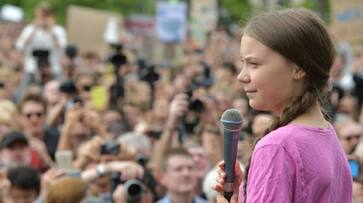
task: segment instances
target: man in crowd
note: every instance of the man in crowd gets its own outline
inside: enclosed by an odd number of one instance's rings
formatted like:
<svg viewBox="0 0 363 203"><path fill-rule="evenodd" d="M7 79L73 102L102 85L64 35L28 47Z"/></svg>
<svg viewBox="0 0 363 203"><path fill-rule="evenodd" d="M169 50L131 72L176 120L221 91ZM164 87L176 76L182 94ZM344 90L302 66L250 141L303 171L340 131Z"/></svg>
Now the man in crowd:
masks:
<svg viewBox="0 0 363 203"><path fill-rule="evenodd" d="M5 137L1 140L0 145L0 165L6 169L22 166L28 166L40 171L42 171L46 169L45 165L42 161L39 155L36 150L35 150L29 146L27 138L22 133L13 131L5 135Z"/></svg>
<svg viewBox="0 0 363 203"><path fill-rule="evenodd" d="M43 97L39 94L33 93L29 93L23 98L19 105L19 112L20 116L19 119L21 127L24 133L29 140L29 144L36 149L47 163L50 162L49 154L53 159L56 150L59 138L59 132L57 129L53 129L46 127L45 122L46 105Z"/></svg>
<svg viewBox="0 0 363 203"><path fill-rule="evenodd" d="M7 178L9 182L9 186L6 190L8 193L2 196L4 202L21 203L33 203L38 197L40 193L40 177L39 173L35 169L28 167L19 167L10 169L7 173Z"/></svg>
<svg viewBox="0 0 363 203"><path fill-rule="evenodd" d="M207 203L207 201L195 195L195 188L197 184L197 172L195 167L195 163L191 154L183 148L174 148L169 151L166 155L162 162L161 169L163 170L163 174L161 180L162 185L166 187L167 192L166 196L156 203Z"/></svg>

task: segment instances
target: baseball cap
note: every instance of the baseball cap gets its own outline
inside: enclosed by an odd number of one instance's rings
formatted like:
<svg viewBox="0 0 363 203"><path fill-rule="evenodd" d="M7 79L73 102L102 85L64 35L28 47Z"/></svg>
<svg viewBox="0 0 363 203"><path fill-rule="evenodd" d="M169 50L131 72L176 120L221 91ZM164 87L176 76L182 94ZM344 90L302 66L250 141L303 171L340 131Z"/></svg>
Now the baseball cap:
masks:
<svg viewBox="0 0 363 203"><path fill-rule="evenodd" d="M3 138L0 143L0 149L2 149L11 145L15 143L23 143L27 145L28 145L28 141L24 134L20 132L16 131L12 131L12 132L6 134Z"/></svg>

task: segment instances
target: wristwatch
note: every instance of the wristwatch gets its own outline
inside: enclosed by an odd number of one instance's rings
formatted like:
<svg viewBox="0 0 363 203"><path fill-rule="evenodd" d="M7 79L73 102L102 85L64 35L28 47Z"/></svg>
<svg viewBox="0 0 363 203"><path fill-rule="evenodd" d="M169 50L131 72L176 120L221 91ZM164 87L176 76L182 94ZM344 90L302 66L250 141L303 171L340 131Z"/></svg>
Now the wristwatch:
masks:
<svg viewBox="0 0 363 203"><path fill-rule="evenodd" d="M106 172L105 165L103 164L98 164L96 167L96 171L99 177L100 177L104 176Z"/></svg>

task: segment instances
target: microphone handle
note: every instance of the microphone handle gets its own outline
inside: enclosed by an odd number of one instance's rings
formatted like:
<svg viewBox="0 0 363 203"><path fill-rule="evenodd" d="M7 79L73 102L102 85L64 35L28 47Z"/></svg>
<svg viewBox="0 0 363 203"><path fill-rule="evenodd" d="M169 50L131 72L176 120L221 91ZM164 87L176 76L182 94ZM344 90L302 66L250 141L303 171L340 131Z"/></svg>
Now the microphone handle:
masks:
<svg viewBox="0 0 363 203"><path fill-rule="evenodd" d="M224 158L225 164L226 182L224 190L225 191L224 196L229 200L231 197L233 193L233 189L234 169L236 160L237 152L238 145L239 131L233 131L224 129Z"/></svg>

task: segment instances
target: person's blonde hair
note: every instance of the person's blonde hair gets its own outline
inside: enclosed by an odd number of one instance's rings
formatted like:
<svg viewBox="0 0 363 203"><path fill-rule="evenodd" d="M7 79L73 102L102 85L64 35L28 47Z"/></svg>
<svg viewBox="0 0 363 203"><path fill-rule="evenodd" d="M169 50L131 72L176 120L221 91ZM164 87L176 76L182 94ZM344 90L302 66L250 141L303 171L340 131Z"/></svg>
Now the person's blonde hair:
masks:
<svg viewBox="0 0 363 203"><path fill-rule="evenodd" d="M88 188L87 184L80 179L71 177L65 177L58 180L53 184L50 187L47 194L46 195L46 202L49 203L80 203L86 196L87 186Z"/></svg>

